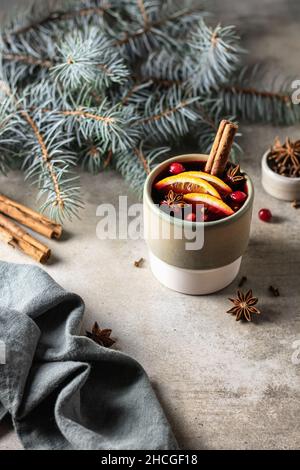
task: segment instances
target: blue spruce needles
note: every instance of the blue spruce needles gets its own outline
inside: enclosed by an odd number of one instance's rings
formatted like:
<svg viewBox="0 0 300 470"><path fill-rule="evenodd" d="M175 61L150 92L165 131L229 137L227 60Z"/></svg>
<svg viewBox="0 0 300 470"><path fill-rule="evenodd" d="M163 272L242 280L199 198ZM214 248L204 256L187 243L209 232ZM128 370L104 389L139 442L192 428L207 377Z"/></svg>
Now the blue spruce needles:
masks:
<svg viewBox="0 0 300 470"><path fill-rule="evenodd" d="M57 63L51 68L51 72L57 82L62 82L64 86L75 90L87 84L91 84L100 90L108 87L114 83L123 83L129 75L129 71L126 66L124 60L119 52L114 46L113 42L100 32L95 27L91 27L87 31L83 32L79 30L69 34L62 40L62 43L57 45Z"/></svg>
<svg viewBox="0 0 300 470"><path fill-rule="evenodd" d="M38 186L42 210L46 210L52 217L60 220L76 216L83 205L80 193L80 182L75 170L78 165L94 174L108 168L118 170L139 195L146 176L156 163L165 158L187 137L198 151L207 151L213 139L219 119L227 116L257 121L291 123L299 119L299 108L293 104L286 86L271 88L255 86L256 76L244 70L241 63L244 52L234 26L211 26L205 21L206 13L192 8L187 2L179 8L176 1L150 0L69 0L57 2L57 11L45 11L39 6L14 16L18 20L8 21L1 34L0 109L0 171L6 174L10 168L21 167L28 179Z"/></svg>

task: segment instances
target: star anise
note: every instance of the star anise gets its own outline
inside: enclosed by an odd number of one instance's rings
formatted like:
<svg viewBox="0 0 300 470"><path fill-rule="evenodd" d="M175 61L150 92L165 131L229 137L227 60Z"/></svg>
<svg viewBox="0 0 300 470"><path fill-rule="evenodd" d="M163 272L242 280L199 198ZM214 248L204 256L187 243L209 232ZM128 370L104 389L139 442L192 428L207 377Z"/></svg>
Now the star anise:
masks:
<svg viewBox="0 0 300 470"><path fill-rule="evenodd" d="M258 314L262 313L254 306L257 304L258 300L257 298L253 296L252 290L251 289L245 294L240 290L237 291L237 298L229 298L230 301L233 302L234 306L226 312L236 316L236 321L238 321L242 318L248 321L252 321L251 314Z"/></svg>
<svg viewBox="0 0 300 470"><path fill-rule="evenodd" d="M268 156L268 161L271 167L275 172L285 176L292 177L300 177L300 139L293 142L287 137L282 145L280 140L277 136Z"/></svg>
<svg viewBox="0 0 300 470"><path fill-rule="evenodd" d="M98 344L104 347L110 348L116 341L110 337L112 330L110 329L101 329L96 321L94 324L91 332L87 331L86 332L86 336L91 339Z"/></svg>
<svg viewBox="0 0 300 470"><path fill-rule="evenodd" d="M172 190L169 190L165 199L163 202L164 203L168 205L171 208L175 206L184 207L185 205L184 201L183 200L183 194L176 193Z"/></svg>
<svg viewBox="0 0 300 470"><path fill-rule="evenodd" d="M240 165L235 165L237 166L231 166L228 170L226 174L226 177L229 182L233 184L241 183L242 182L246 180L245 176L240 172Z"/></svg>

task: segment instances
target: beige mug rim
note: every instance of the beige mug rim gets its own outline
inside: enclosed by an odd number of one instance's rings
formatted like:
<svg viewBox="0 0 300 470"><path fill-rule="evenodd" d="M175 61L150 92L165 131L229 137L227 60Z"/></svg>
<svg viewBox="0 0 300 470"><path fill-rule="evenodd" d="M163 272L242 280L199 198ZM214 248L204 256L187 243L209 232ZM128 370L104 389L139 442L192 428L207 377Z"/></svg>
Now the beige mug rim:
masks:
<svg viewBox="0 0 300 470"><path fill-rule="evenodd" d="M249 176L245 172L248 192L248 197L242 208L233 214L225 218L219 220L206 222L192 222L172 217L161 210L157 206L153 201L151 194L153 181L162 168L177 160L182 161L197 160L200 156L200 161L207 161L209 155L205 154L192 153L190 154L180 154L164 161L157 165L148 175L144 187L144 197L150 205L151 208L159 217L172 224L181 226L184 225L190 226L192 225L196 226L203 225L207 228L213 227L224 224L229 224L243 215L252 205L254 197L254 189L253 184Z"/></svg>

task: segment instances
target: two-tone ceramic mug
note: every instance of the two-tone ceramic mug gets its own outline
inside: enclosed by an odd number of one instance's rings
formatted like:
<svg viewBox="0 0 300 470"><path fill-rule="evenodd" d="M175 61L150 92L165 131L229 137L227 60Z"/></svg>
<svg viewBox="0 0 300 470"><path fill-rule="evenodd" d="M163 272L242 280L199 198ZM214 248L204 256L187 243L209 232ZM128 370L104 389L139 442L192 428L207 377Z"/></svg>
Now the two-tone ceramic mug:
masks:
<svg viewBox="0 0 300 470"><path fill-rule="evenodd" d="M208 155L200 154L187 154L177 156L162 162L149 174L144 187L144 216L145 238L149 249L150 263L153 274L164 285L174 290L188 294L200 295L212 293L222 289L231 283L238 274L242 257L247 247L249 239L254 193L253 185L250 178L245 174L248 196L243 206L234 214L219 220L207 222L192 222L173 217L163 211L154 202L152 198L152 191L153 183L160 174L165 171L172 162L206 162ZM195 243L197 231L199 239L201 243Z"/></svg>

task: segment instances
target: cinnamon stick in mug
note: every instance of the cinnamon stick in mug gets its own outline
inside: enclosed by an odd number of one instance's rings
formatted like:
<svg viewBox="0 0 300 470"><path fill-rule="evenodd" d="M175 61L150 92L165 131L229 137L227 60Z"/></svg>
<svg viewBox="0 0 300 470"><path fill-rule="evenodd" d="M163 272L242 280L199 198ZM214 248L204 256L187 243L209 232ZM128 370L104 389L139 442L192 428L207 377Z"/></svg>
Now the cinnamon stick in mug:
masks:
<svg viewBox="0 0 300 470"><path fill-rule="evenodd" d="M237 132L238 126L234 123L230 121L226 120L222 120L219 126L208 160L205 167L205 171L213 175L218 176L222 175L224 171L229 158L230 153L236 132Z"/></svg>

